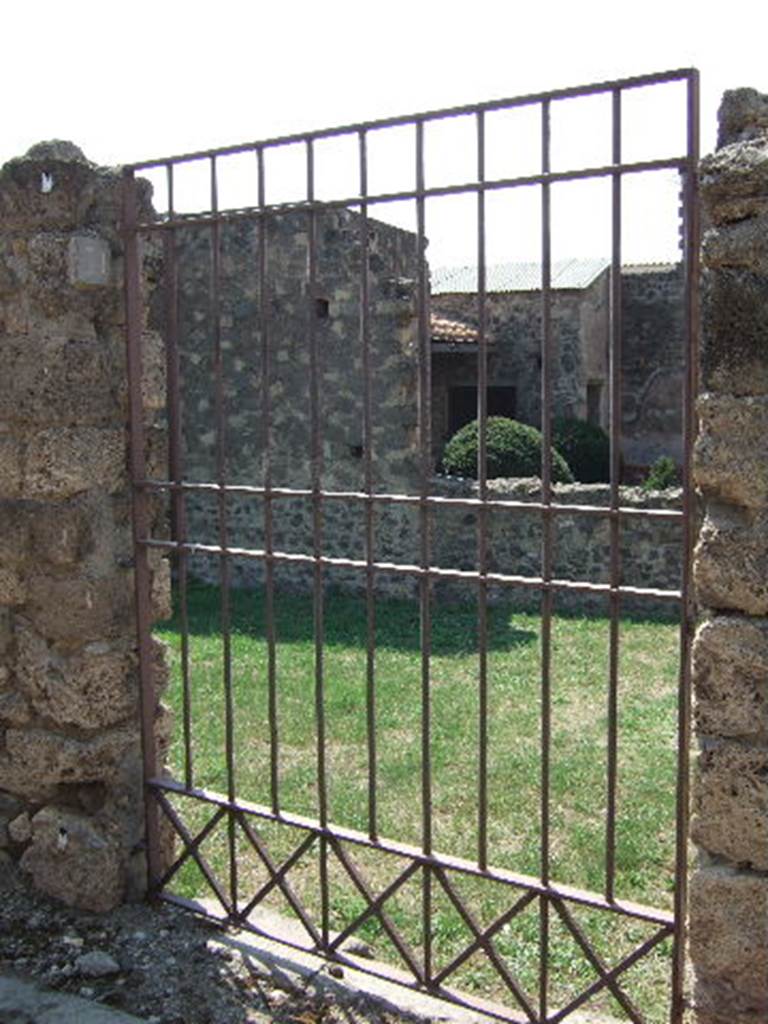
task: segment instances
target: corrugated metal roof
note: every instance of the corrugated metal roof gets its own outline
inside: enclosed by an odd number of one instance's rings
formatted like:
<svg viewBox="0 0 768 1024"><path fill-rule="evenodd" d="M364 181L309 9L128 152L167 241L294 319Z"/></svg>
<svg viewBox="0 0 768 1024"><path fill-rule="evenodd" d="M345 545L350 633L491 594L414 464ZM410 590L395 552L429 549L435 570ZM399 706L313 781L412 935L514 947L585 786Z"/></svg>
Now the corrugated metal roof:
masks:
<svg viewBox="0 0 768 1024"><path fill-rule="evenodd" d="M541 265L537 261L488 265L486 269L486 292L538 291L541 287ZM551 270L551 285L553 289L583 289L593 282L609 265L609 260L601 258L576 258L567 260L554 261ZM436 267L431 271L431 291L433 295L453 293L473 293L477 291L477 266Z"/></svg>

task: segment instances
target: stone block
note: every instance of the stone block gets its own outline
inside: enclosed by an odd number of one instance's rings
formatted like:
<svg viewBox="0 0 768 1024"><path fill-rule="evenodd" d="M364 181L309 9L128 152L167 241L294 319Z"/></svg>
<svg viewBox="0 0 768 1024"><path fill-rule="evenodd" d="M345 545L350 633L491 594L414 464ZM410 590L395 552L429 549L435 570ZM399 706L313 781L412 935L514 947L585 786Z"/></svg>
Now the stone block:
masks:
<svg viewBox="0 0 768 1024"><path fill-rule="evenodd" d="M759 738L768 737L768 622L735 615L725 616L720 615L706 621L698 628L693 647L693 679L695 698L694 714L697 734L701 736Z"/></svg>
<svg viewBox="0 0 768 1024"><path fill-rule="evenodd" d="M122 852L106 829L91 818L73 811L48 806L37 813L32 821L32 842L21 859L21 868L30 873L36 888L69 905L96 912L104 912L114 909L122 900L125 884Z"/></svg>
<svg viewBox="0 0 768 1024"><path fill-rule="evenodd" d="M152 412L164 411L166 404L166 357L164 340L158 332L147 331L142 336L142 397L145 410Z"/></svg>
<svg viewBox="0 0 768 1024"><path fill-rule="evenodd" d="M705 748L698 757L693 778L691 836L692 840L710 852L740 864L764 871L768 870L768 749L743 747L732 741Z"/></svg>
<svg viewBox="0 0 768 1024"><path fill-rule="evenodd" d="M13 503L7 502L0 506L0 567L18 567L24 564L29 556L29 523L25 507L19 503Z"/></svg>
<svg viewBox="0 0 768 1024"><path fill-rule="evenodd" d="M701 528L694 556L693 573L698 602L714 610L734 610L757 616L768 614L768 513L752 513L747 510L711 502Z"/></svg>
<svg viewBox="0 0 768 1024"><path fill-rule="evenodd" d="M128 574L117 573L109 578L92 580L79 576L58 576L36 575L30 579L26 615L39 634L64 647L79 647L85 644L124 635L133 619L132 596Z"/></svg>
<svg viewBox="0 0 768 1024"><path fill-rule="evenodd" d="M60 503L54 504L40 503L28 507L28 516L35 558L57 566L71 565L81 560L92 545L92 530L87 510L78 503Z"/></svg>
<svg viewBox="0 0 768 1024"><path fill-rule="evenodd" d="M99 734L89 739L76 739L70 736L38 729L8 729L6 733L6 748L9 764L9 774L24 778L25 787L21 795L35 791L36 785L42 789L64 783L107 782L118 775L122 761L141 747L138 729L124 727ZM6 785L11 792L18 793L14 785Z"/></svg>
<svg viewBox="0 0 768 1024"><path fill-rule="evenodd" d="M137 713L139 691L136 655L130 642L112 645L104 641L93 643L69 656L60 654L46 643L45 639L28 627L22 626L17 632L17 669L18 685L37 714L59 726L72 726L84 729L97 729L115 725Z"/></svg>
<svg viewBox="0 0 768 1024"><path fill-rule="evenodd" d="M743 220L763 214L768 211L768 138L762 137L726 146L702 159L700 167L700 180L702 200L709 216L716 225Z"/></svg>
<svg viewBox="0 0 768 1024"><path fill-rule="evenodd" d="M170 564L167 558L157 559L151 570L151 601L152 617L154 622L165 621L171 618L173 614Z"/></svg>
<svg viewBox="0 0 768 1024"><path fill-rule="evenodd" d="M768 268L757 273L751 268L732 268L711 270L705 274L702 295L703 332L700 364L703 389L733 395L763 395L768 393L768 328L764 312L768 304ZM768 218L761 218L759 235L768 237ZM719 238L725 233L721 230L713 236ZM758 223L748 220L747 225Z"/></svg>
<svg viewBox="0 0 768 1024"><path fill-rule="evenodd" d="M724 91L718 114L718 148L768 133L768 96L752 88L738 88Z"/></svg>
<svg viewBox="0 0 768 1024"><path fill-rule="evenodd" d="M104 346L94 337L81 338L69 333L63 334L59 324L56 337L21 335L0 337L0 356L4 369L0 382L0 420L38 425L103 426L120 421L121 410L115 399L110 365Z"/></svg>
<svg viewBox="0 0 768 1024"><path fill-rule="evenodd" d="M23 457L23 445L18 439L12 436L0 434L0 500L15 499L20 497L22 489Z"/></svg>
<svg viewBox="0 0 768 1024"><path fill-rule="evenodd" d="M724 866L706 866L695 871L691 879L689 895L689 949L695 975L694 998L697 1022L716 1021L731 1024L758 1024L768 1018L768 877L734 870Z"/></svg>
<svg viewBox="0 0 768 1024"><path fill-rule="evenodd" d="M79 286L104 286L110 284L111 272L111 257L110 246L106 240L96 235L77 234L70 236L68 244L68 274L70 283Z"/></svg>
<svg viewBox="0 0 768 1024"><path fill-rule="evenodd" d="M24 497L35 499L59 499L71 497L86 490L95 489L111 494L126 486L126 439L123 430L78 427L41 430L32 436L28 445L24 482Z"/></svg>
<svg viewBox="0 0 768 1024"><path fill-rule="evenodd" d="M0 567L0 605L9 606L18 606L24 603L26 596L26 589L23 577L14 569Z"/></svg>
<svg viewBox="0 0 768 1024"><path fill-rule="evenodd" d="M17 692L12 691L0 693L0 727L18 727L28 724L31 720L30 708L23 696Z"/></svg>
<svg viewBox="0 0 768 1024"><path fill-rule="evenodd" d="M753 508L765 508L768 504L768 398L720 396L705 394L698 401L699 431L694 450L694 475L696 484L709 496L728 502Z"/></svg>

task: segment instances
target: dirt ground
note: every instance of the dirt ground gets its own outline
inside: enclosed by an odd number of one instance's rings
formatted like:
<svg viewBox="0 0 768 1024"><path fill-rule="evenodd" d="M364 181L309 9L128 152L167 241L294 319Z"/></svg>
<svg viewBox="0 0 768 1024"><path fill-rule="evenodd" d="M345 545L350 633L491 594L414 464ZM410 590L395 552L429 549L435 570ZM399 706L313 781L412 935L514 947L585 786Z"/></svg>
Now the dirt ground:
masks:
<svg viewBox="0 0 768 1024"><path fill-rule="evenodd" d="M408 1018L385 1011L362 996L342 998L317 990L311 979L265 978L248 959L219 944L220 931L210 923L169 905L132 904L107 914L87 913L63 906L33 892L12 863L0 863L0 973L7 972L65 993L80 996L143 1018L154 1024L266 1024L402 1024Z"/></svg>

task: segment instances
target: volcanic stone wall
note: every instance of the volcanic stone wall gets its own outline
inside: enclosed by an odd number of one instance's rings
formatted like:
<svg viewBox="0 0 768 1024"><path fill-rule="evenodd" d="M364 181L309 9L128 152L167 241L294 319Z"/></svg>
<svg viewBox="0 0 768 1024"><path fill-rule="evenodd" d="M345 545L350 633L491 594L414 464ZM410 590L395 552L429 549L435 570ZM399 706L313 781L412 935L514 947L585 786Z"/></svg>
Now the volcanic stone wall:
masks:
<svg viewBox="0 0 768 1024"><path fill-rule="evenodd" d="M70 143L39 144L0 170L0 653L0 859L18 858L40 889L69 903L102 911L144 891L143 800L129 494L126 467L127 412L120 220L120 175L94 166ZM163 430L155 423L164 405L161 337L147 328L145 339L148 361L144 392L153 458L162 453ZM155 613L168 614L169 580L164 561L154 562ZM155 646L159 683L164 679L164 652ZM142 208L150 215L148 195L142 192ZM168 721L158 721L159 736L167 732Z"/></svg>
<svg viewBox="0 0 768 1024"><path fill-rule="evenodd" d="M696 481L704 499L704 521L696 548L695 581L702 614L694 651L695 723L700 749L693 782L693 816L691 834L700 851L690 890L690 952L695 973L696 1024L763 1024L768 1018L768 98L747 89L726 93L720 113L720 149L702 162L702 191L711 227L704 238L704 341L701 363L700 430L695 450Z"/></svg>

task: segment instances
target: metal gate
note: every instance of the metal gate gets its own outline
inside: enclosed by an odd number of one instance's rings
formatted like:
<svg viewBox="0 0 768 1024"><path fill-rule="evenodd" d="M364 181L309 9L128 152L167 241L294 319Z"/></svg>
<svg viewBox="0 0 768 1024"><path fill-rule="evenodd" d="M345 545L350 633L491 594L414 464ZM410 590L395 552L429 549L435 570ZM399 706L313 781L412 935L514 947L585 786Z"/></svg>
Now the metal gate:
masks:
<svg viewBox="0 0 768 1024"><path fill-rule="evenodd" d="M691 501L689 458L696 359L698 76L684 70L355 125L136 164L124 173L124 213L135 559L147 795L147 849L152 893L198 910L207 906L172 892L185 867L194 866L221 908L212 915L246 929L265 930L254 912L265 899L279 895L307 935L305 944L332 960L376 973L381 965L348 952L346 939L373 923L389 941L412 987L516 1021L558 1022L602 992L633 1022L650 1019L624 990L625 973L670 939L671 1021L682 1020L688 787ZM685 462L683 509L623 507L620 493L622 410L622 195L627 179L645 172L678 171L682 183L684 386L682 401ZM551 447L554 373L552 193L562 182L604 180L610 191L610 501L606 507L571 504L554 492ZM664 602L681 607L675 744L677 767L674 909L664 910L625 900L617 886L622 606L627 600ZM494 501L487 480L487 400L491 323L485 250L490 197L527 188L540 205L540 368L543 448L539 502ZM604 884L593 892L553 876L552 632L557 600L565 594L594 595L608 607L604 764ZM478 477L476 495L449 497L432 494L430 284L426 248L428 203L445 196L469 196L475 208ZM538 710L538 743L537 870L527 874L496 864L488 810L493 721L489 659L489 595L522 591L540 603L540 672L528 695ZM371 341L376 328L371 303L371 213L406 201L415 212L417 381L416 447L420 484L411 493L378 487L373 422L377 403ZM477 738L470 783L476 793L473 857L463 857L435 843L432 656L433 588L452 581L474 592L477 625L476 720L465 725ZM418 754L420 843L380 834L376 587L383 580L414 581L413 613L419 620ZM332 489L325 486L324 383L319 323L329 310L317 280L322 216L332 211L354 211L349 244L357 246L357 279L347 282L360 313L356 336L344 340L358 362L362 445L356 449L362 486ZM367 826L356 830L333 821L327 797L331 772L326 735L326 612L334 597L323 584L339 569L358 579L367 622L365 654L360 666L366 780L358 795ZM276 483L269 458L276 444L274 376L278 369L281 326L270 289L269 224L287 216L303 223L305 332L299 343L307 370L308 483L304 486ZM278 575L282 566L303 566L311 593L312 662L305 687L314 722L316 814L288 805L281 784L283 768L280 639L274 627ZM253 224L253 360L260 368L261 476L248 480L227 477L231 444L226 328L221 313L227 224ZM237 658L232 633L233 565L257 564L263 581L265 660L252 685L263 686L270 798L257 804L237 786L242 761L235 756ZM179 238L190 229L205 238L210 308L204 315L214 430L211 478L194 480L186 471L184 453L184 289L179 276ZM194 684L187 594L197 557L215 561L220 584L221 700L223 727L220 748L222 784L215 790L201 785L195 763ZM153 675L151 574L158 552L173 556L180 611L180 702L178 778L161 775L153 735L159 697ZM167 381L168 472L150 476L142 390L148 317L147 266L162 265ZM676 84L684 91L684 151L659 159L626 161L622 120L628 96ZM678 589L626 585L622 579L621 540L626 524L656 517L680 521L683 569ZM610 109L610 158L602 165L560 169L552 161L552 115L587 97L602 97ZM608 580L568 579L556 576L554 542L557 522L589 515L609 524ZM538 167L529 173L496 178L487 171L486 138L494 114L522 110L537 120ZM539 516L542 542L539 573L500 572L488 564L489 517L500 513ZM425 137L433 126L458 119L472 125L474 173L467 179L432 185L425 176ZM474 566L436 564L433 558L434 517L445 508L477 517ZM384 193L369 189L369 150L392 132L410 140L412 185ZM350 194L320 199L316 187L316 155L326 140L341 139L356 149L358 185ZM376 533L379 510L395 506L414 511L417 553L410 563L382 555ZM294 202L270 203L267 165L273 153L300 146L304 153L304 194ZM362 549L346 556L324 550L324 515L331 504L353 506L362 516ZM559 969L550 952L555 927L563 931L594 975L566 997L553 999ZM539 978L531 991L497 943L526 914L537 922L528 932ZM220 208L220 184L228 159L250 160L258 201L242 209ZM278 550L274 542L281 502L302 500L310 511L309 542L303 551ZM460 967L477 955L486 960L508 1004L488 1004L452 986ZM582 917L600 915L637 926L632 946L613 958L591 938ZM178 182L186 167L204 168L209 198L203 213L185 214L177 209ZM433 926L437 900L449 903L466 936L445 961ZM231 520L234 500L258 505L262 544L239 544ZM165 175L168 208L156 218L147 215L137 177L158 171ZM418 886L419 941L408 940L392 904L406 886ZM202 496L210 501L217 524L215 536L190 536L186 504ZM346 921L333 918L333 885L340 871L358 896ZM317 892L308 899L291 883L292 872L309 856L317 873ZM370 882L364 865L367 855L388 858L396 869L385 884ZM464 883L498 894L490 916L465 895ZM244 849L264 872L260 884L243 874ZM214 866L205 851L217 835L225 851L223 867ZM170 540L155 515L157 503L170 503ZM269 848L276 832L294 837L279 853ZM175 835L176 857L168 864L168 831Z"/></svg>

